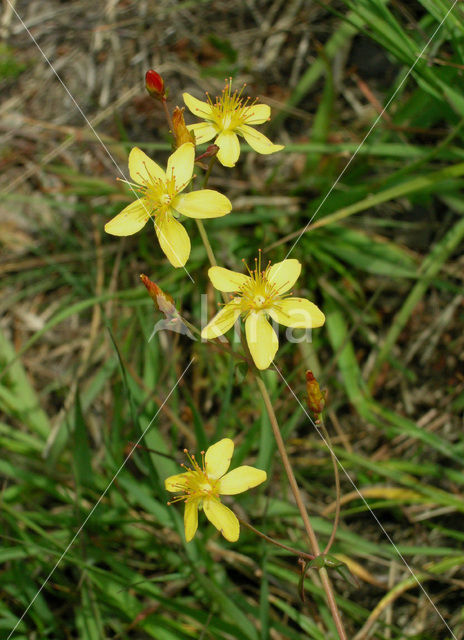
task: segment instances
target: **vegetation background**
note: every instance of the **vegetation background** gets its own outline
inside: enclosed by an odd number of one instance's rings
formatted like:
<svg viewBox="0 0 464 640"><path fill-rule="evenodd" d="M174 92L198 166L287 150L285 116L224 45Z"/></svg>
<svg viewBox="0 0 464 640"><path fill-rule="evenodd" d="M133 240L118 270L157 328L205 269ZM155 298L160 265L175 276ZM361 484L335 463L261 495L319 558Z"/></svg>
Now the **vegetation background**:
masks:
<svg viewBox="0 0 464 640"><path fill-rule="evenodd" d="M199 321L200 293L208 292L210 318L218 301L207 282L207 260L192 220L193 251L188 266L196 284L166 262L149 227L127 240L104 235L103 225L132 198L116 177L135 143L162 163L169 153L170 142L162 113L144 92L144 72L152 66L162 73L170 90L171 106L182 105L181 92L216 95L229 75L273 107L273 118L264 131L286 151L265 158L245 149L235 170L216 168L210 184L232 198L234 213L207 223L219 263L235 268L263 247L265 258L284 259L298 232L318 213L290 254L305 263L299 293L310 296L327 314L327 324L308 342L281 344L277 363L290 387L271 369L266 378L297 475L322 542L330 535L335 496L330 454L296 400L304 401L305 369L312 369L330 394L326 419L341 466L342 517L333 551L350 566L357 583L332 575L350 639L464 638L463 428L464 392L463 346L464 125L464 12L461 2L452 4L451 0L185 0L104 0L4 0L1 18L0 72L1 104L0 410L1 476L0 533L0 636L27 639L301 640L337 637L315 571L306 578L306 604L298 596L299 568L295 558L243 530L239 542L230 545L203 521L193 543L184 544L181 508L167 507L163 479L177 470L183 446L198 451L224 435L236 440L235 465L245 461L268 470L269 483L234 500L234 510L270 536L304 549L304 533L276 454L268 421L255 386L229 358L179 334L163 332L148 340L159 317L138 278L144 272L172 295L188 320ZM137 450L108 489L131 445L153 419L142 444L154 451ZM87 517L86 524L52 574L52 570ZM196 360L174 390L175 383L194 355ZM13 633L13 629L49 575L48 580Z"/></svg>

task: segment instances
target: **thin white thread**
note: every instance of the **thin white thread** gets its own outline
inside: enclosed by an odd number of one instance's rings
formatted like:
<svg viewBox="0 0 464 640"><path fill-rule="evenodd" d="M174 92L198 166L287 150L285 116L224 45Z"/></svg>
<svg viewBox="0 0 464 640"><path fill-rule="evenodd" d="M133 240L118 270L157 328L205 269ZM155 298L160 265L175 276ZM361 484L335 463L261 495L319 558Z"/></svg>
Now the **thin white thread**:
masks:
<svg viewBox="0 0 464 640"><path fill-rule="evenodd" d="M304 412L307 417L326 446L333 456L339 466L348 479L359 496L397 554L407 568L418 585L453 638L454 640L458 640L438 609L413 571L384 527L359 490L341 462L338 458L321 432L306 410L306 409L297 396L275 363L273 361L273 365L279 375Z"/></svg>
<svg viewBox="0 0 464 640"><path fill-rule="evenodd" d="M9 640L33 604L44 588L59 565L84 528L90 518L106 494L141 441L168 400L196 358L192 358L159 408L120 466L115 474L73 537L36 593L8 636L6 640Z"/></svg>
<svg viewBox="0 0 464 640"><path fill-rule="evenodd" d="M417 64L422 57L425 51L431 43L459 0L454 0L452 5L414 62L397 88L371 126L369 130L353 153L349 160L315 211L286 255L286 260L320 210L340 180L343 176L362 147L402 87L411 74Z"/></svg>
<svg viewBox="0 0 464 640"><path fill-rule="evenodd" d="M134 189L129 181L127 181L126 176L115 160L111 153L93 126L86 116L83 111L54 67L16 10L9 0L6 0L25 30L45 60L60 83L97 139L125 181L129 186L136 199L141 203L145 211L156 226L156 220L147 208L145 204ZM180 261L178 255L173 247L159 227L158 228L159 232L170 247L178 260ZM195 281L190 274L184 264L183 268L193 284Z"/></svg>

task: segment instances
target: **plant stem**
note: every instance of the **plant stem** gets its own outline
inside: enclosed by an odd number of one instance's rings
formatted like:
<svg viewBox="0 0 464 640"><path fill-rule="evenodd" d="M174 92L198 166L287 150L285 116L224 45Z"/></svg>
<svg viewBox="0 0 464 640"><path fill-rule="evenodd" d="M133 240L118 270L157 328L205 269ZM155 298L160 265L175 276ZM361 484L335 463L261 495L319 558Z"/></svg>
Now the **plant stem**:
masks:
<svg viewBox="0 0 464 640"><path fill-rule="evenodd" d="M216 160L217 155L213 155L210 160L207 170L204 177L203 184L203 189L205 189L206 188L214 165Z"/></svg>
<svg viewBox="0 0 464 640"><path fill-rule="evenodd" d="M336 533L338 528L340 513L340 481L337 462L336 458L333 452L332 444L329 435L322 418L320 418L318 427L320 426L329 449L332 461L334 472L336 491L336 503L334 520L331 534L323 553L325 556L329 552L335 539Z"/></svg>
<svg viewBox="0 0 464 640"><path fill-rule="evenodd" d="M163 98L161 101L164 111L169 128L171 133L173 134L174 132L173 125L170 113L167 104L167 99Z"/></svg>
<svg viewBox="0 0 464 640"><path fill-rule="evenodd" d="M195 221L201 237L203 243L211 266L217 266L217 262L206 232L203 224L202 220L196 218Z"/></svg>
<svg viewBox="0 0 464 640"><path fill-rule="evenodd" d="M253 532L257 535L274 545L286 550L299 557L304 558L310 561L314 560L314 556L305 552L298 550L279 542L263 533L244 520L238 518L239 522L244 526Z"/></svg>
<svg viewBox="0 0 464 640"><path fill-rule="evenodd" d="M206 250L209 261L212 266L217 266L217 262L215 256L205 229L202 220L196 218L195 221L201 237L203 243ZM212 169L216 159L216 155L212 156L205 174L203 182L203 189L206 189L211 173Z"/></svg>
<svg viewBox="0 0 464 640"><path fill-rule="evenodd" d="M260 376L256 372L255 376L257 384L263 398L277 445L291 489L304 524L305 529L309 540L312 553L316 556L320 555L320 551L316 535L312 526L290 463L270 397L266 387ZM332 586L326 568L321 568L319 572L328 603L340 640L347 640L347 638L336 602Z"/></svg>

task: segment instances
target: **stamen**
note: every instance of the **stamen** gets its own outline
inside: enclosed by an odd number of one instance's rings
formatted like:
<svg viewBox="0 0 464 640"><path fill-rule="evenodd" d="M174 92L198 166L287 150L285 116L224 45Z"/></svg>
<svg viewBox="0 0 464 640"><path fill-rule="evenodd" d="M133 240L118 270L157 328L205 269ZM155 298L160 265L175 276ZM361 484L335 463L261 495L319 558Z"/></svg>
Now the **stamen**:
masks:
<svg viewBox="0 0 464 640"><path fill-rule="evenodd" d="M138 190L142 192L146 189L145 188L144 186L137 183L134 183L125 179L124 179L117 177L116 180L119 181L123 182L130 186L132 188L136 190Z"/></svg>
<svg viewBox="0 0 464 640"><path fill-rule="evenodd" d="M147 173L147 174L149 177L151 182L154 183L155 181L153 177L148 169L146 162L147 161L143 161L143 164ZM143 180L143 176L138 171L138 175L140 175Z"/></svg>
<svg viewBox="0 0 464 640"><path fill-rule="evenodd" d="M242 262L243 262L251 278L252 276L253 278L253 273L248 266L248 265L244 258L242 258Z"/></svg>

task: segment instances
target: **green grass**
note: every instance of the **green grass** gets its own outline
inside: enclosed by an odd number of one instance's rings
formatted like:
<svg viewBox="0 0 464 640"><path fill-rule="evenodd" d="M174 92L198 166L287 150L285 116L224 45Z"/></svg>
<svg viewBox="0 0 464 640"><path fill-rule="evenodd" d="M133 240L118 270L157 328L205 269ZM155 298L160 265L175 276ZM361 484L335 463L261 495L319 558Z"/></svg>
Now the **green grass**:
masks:
<svg viewBox="0 0 464 640"><path fill-rule="evenodd" d="M243 529L238 543L228 544L202 516L195 541L185 544L181 505L168 506L163 479L179 470L184 445L197 452L223 436L236 442L233 464L253 464L268 471L269 482L234 499L235 510L263 532L291 546L306 549L304 532L278 459L268 419L253 379L227 356L177 334L160 333L148 341L159 316L138 278L143 271L171 294L188 321L199 323L202 293L208 291L206 257L192 220L186 222L194 246L187 266L196 283L165 263L150 225L126 241L104 235L102 226L132 198L105 170L97 176L58 162L43 169L58 179L73 215L63 218L63 201L51 194L14 191L6 196L8 206L50 212L53 222L39 229L35 243L16 259L4 283L2 307L41 318L39 324L0 327L1 565L0 636L7 637L104 491L109 490L24 616L13 637L94 640L108 638L291 640L337 638L316 572L306 577L306 604L298 597L299 568L296 559ZM377 582L374 587L358 571L359 587L331 573L349 637L354 638L377 605L386 607L372 627L374 639L452 638L397 554L397 549L418 576L457 638L464 634L462 500L464 440L459 426L463 411L461 303L441 330L437 318L462 292L463 190L464 99L460 90L464 50L462 9L457 5L406 82L402 81L449 8L449 2L422 0L407 19L396 4L377 0L345 1L337 15L329 4L324 15L332 31L266 130L273 139L294 138L268 168L266 158L259 158L253 185L227 188L229 178L246 182L249 150L243 146L244 162L230 173L219 169L215 187L235 197L268 196L266 202L205 223L220 264L239 269L241 257L251 261L260 246L274 262L283 258L316 210L317 216L291 253L305 265L299 293L317 301L327 316L325 328L313 332L313 343L289 344L282 338L277 364L299 399L304 403L305 369L311 368L329 390L327 423L342 470L342 494L385 487L399 490L391 497L354 497L344 505L333 553L348 557ZM330 456L308 419L275 370L264 376L322 547L331 533L332 517L321 513L336 498ZM358 37L375 42L395 72L393 84L371 81L383 105L400 88L389 110L390 124L382 118L327 199L323 200L376 117L376 111L350 131L346 103L335 86L331 65L339 49ZM164 142L107 138L110 150L139 145L162 160L170 148ZM315 104L310 126L300 137L292 135L292 109L308 102ZM410 358L407 350L429 327L439 340L428 360L422 349ZM287 209L273 204L273 196L287 196L296 205ZM395 550L370 514L371 508L397 546ZM151 422L140 444L122 469L126 455ZM183 382L171 390L193 357ZM217 300L209 289L210 315ZM305 161L294 167L295 153Z"/></svg>

